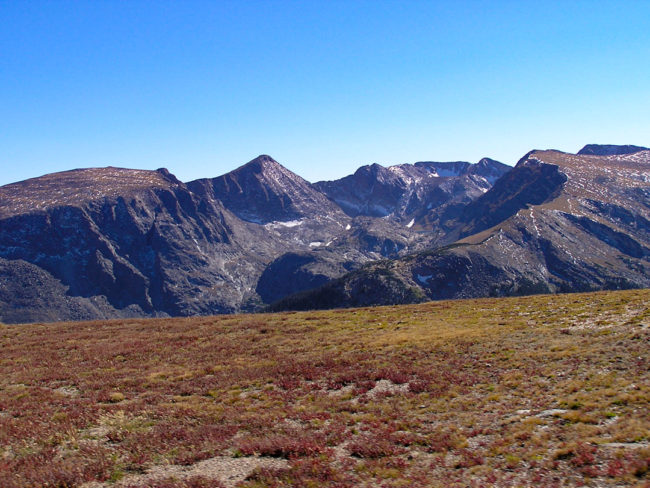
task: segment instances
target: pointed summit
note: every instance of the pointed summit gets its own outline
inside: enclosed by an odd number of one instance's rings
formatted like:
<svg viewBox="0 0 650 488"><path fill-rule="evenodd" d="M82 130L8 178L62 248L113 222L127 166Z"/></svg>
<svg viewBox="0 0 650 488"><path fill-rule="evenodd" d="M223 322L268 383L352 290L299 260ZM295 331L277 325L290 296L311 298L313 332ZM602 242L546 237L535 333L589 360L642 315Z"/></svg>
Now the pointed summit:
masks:
<svg viewBox="0 0 650 488"><path fill-rule="evenodd" d="M255 173L261 173L269 170L281 168L287 170L284 167L270 156L266 155L260 155L239 168L232 172L241 170L252 171Z"/></svg>
<svg viewBox="0 0 650 488"><path fill-rule="evenodd" d="M249 222L263 224L275 221L289 221L336 211L336 207L326 197L303 178L287 169L268 155L261 155L229 173L213 179L196 181L188 184L192 191L203 193L207 192L240 218Z"/></svg>

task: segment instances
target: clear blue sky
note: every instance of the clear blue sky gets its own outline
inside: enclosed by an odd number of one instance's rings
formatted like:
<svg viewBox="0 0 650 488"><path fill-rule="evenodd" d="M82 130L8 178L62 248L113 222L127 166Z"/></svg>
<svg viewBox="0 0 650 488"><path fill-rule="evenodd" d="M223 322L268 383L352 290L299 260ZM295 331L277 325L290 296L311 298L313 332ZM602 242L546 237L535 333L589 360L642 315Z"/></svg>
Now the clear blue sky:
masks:
<svg viewBox="0 0 650 488"><path fill-rule="evenodd" d="M152 169L164 166L184 181L223 174L264 152L311 181L343 177L361 165L377 162L385 165L426 160L477 160L486 155L513 165L530 148L553 148L574 152L588 142L650 145L650 1L524 1L384 1L380 0L230 1L22 1L0 0L0 184L71 168L108 165Z"/></svg>

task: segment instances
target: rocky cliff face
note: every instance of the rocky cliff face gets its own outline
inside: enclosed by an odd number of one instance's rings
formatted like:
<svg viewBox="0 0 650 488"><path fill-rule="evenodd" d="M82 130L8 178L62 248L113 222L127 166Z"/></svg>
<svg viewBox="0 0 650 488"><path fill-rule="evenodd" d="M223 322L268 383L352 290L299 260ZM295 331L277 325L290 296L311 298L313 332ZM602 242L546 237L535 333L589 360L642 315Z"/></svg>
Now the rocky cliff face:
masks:
<svg viewBox="0 0 650 488"><path fill-rule="evenodd" d="M524 157L512 171L496 182L492 189L466 207L459 217L454 231L461 239L448 246L407 256L396 260L371 263L352 273L324 285L316 290L286 298L274 306L275 310L317 308L322 304L341 306L369 305L375 303L402 303L427 299L460 298L643 287L650 287L650 150L604 156L574 155L553 151L533 151Z"/></svg>
<svg viewBox="0 0 650 488"><path fill-rule="evenodd" d="M237 169L218 178L199 180L188 183L188 188L198 195L211 198L221 202L229 210L243 220L260 224L292 221L317 215L327 215L336 218L342 213L339 207L331 202L308 182L285 168L269 156L262 155Z"/></svg>
<svg viewBox="0 0 650 488"><path fill-rule="evenodd" d="M259 310L271 302L285 299L283 307L313 308L407 302L428 299L649 286L650 213L649 151L605 150L606 156L540 151L529 152L512 171L487 157L476 164L427 162L390 167L368 166L341 180L313 185L264 155L221 177L182 183L166 170L144 171L108 167L69 171L0 187L0 322L21 322L120 317L209 314Z"/></svg>
<svg viewBox="0 0 650 488"><path fill-rule="evenodd" d="M382 256L396 257L426 247L428 240L396 219L352 218L312 185L267 156L261 156L238 169L218 178L182 183L166 170L146 171L112 168L94 168L47 175L0 188L0 320L7 322L220 313L254 310L287 294L319 285Z"/></svg>
<svg viewBox="0 0 650 488"><path fill-rule="evenodd" d="M447 204L466 204L485 192L492 186L494 182L509 171L511 167L485 157L478 163L474 165L467 162L420 162L413 164L402 164L386 168L378 164L361 167L353 174L339 180L319 182L314 185L342 208L350 216L391 217L418 226L432 220L429 214L441 214Z"/></svg>
<svg viewBox="0 0 650 488"><path fill-rule="evenodd" d="M65 288L66 292L55 301L64 303L71 297L90 302L101 300L102 317L123 313L139 315L167 314L172 315L238 310L250 298L255 273L261 273L263 252L255 253L236 244L255 240L255 230L244 225L218 202L201 201L182 184L165 171L151 172L111 168L83 170L48 176L0 188L0 257L9 262L23 261L36 266ZM38 201L33 211L25 211L26 199ZM77 318L77 313L72 310L55 318Z"/></svg>

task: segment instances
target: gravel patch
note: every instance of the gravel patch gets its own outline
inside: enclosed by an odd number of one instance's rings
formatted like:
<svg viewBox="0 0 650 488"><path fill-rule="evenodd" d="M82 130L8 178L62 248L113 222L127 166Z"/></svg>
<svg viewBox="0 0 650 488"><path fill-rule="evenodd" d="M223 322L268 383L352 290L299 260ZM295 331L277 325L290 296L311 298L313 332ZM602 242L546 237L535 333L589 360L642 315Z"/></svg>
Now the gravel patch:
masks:
<svg viewBox="0 0 650 488"><path fill-rule="evenodd" d="M409 391L409 386L407 383L403 384L396 384L389 380L383 379L376 382L375 386L371 390L367 392L367 395L372 398L384 393L393 394L405 393Z"/></svg>
<svg viewBox="0 0 650 488"><path fill-rule="evenodd" d="M283 459L278 459L258 457L245 457L235 458L223 456L218 456L194 464L190 466L170 465L156 466L141 474L127 476L118 482L113 484L92 482L84 484L81 488L104 488L113 487L118 488L173 477L180 480L198 476L222 482L225 486L230 488L242 481L257 468L263 468L276 469L288 467L288 462Z"/></svg>
<svg viewBox="0 0 650 488"><path fill-rule="evenodd" d="M541 412L536 415L536 417L544 417L559 416L568 412L564 409L549 409Z"/></svg>
<svg viewBox="0 0 650 488"><path fill-rule="evenodd" d="M612 448L638 449L650 447L650 443L645 442L639 443L629 443L613 442L611 443L607 443L599 444L599 447Z"/></svg>
<svg viewBox="0 0 650 488"><path fill-rule="evenodd" d="M79 395L79 391L77 388L70 386L65 386L54 389L53 391L64 396L74 397Z"/></svg>

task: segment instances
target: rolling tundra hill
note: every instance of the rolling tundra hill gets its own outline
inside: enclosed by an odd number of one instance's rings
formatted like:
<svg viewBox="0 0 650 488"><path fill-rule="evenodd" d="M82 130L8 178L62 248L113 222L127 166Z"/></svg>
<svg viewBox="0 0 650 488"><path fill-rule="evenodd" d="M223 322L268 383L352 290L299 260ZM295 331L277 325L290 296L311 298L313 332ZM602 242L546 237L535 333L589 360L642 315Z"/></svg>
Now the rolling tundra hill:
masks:
<svg viewBox="0 0 650 488"><path fill-rule="evenodd" d="M649 424L650 374L648 359L650 289L610 292L431 302L424 304L312 312L158 319L129 319L0 327L0 486L7 488L78 487L83 488L211 488L408 486L413 488L520 487L646 487L650 463Z"/></svg>

